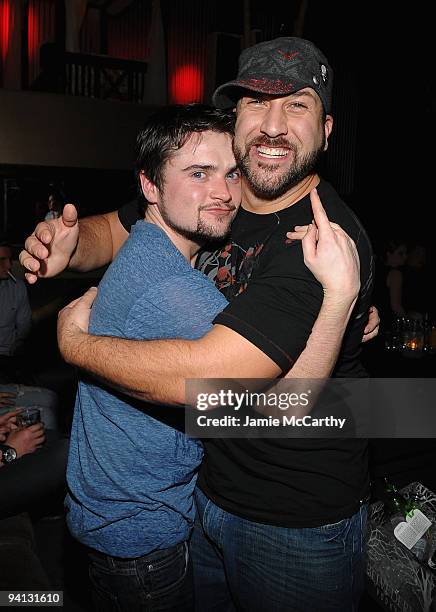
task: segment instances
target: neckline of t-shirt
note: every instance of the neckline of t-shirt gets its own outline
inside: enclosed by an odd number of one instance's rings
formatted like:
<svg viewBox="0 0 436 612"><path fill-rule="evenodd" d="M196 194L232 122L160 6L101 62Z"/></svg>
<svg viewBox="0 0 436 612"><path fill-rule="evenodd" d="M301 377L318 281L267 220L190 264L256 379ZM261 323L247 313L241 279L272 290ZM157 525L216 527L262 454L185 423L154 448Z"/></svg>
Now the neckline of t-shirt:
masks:
<svg viewBox="0 0 436 612"><path fill-rule="evenodd" d="M269 213L262 214L247 210L241 206L240 211L243 214L248 217L259 219L267 219L277 215L280 216L291 210L294 211L298 208L306 204L308 200L310 205L310 194L307 194L299 200L293 203L288 206L276 211Z"/></svg>
<svg viewBox="0 0 436 612"><path fill-rule="evenodd" d="M177 254L186 264L190 269L191 267L189 263L180 251L174 244L164 230L159 226L144 219L138 220L136 224L132 227L132 231L148 231L150 230L156 234L156 236L161 238L167 244L171 247L175 254Z"/></svg>
<svg viewBox="0 0 436 612"><path fill-rule="evenodd" d="M179 250L170 239L163 229L157 225L144 219L138 221L132 228L132 232L136 226L139 231L146 231L150 229L155 232L156 235L162 238L164 242L168 243L179 257L180 261L184 263L187 270L198 272L204 278L204 274L198 270L195 266L193 267L186 259ZM140 225L139 221L144 222ZM200 250L197 256L200 254Z"/></svg>

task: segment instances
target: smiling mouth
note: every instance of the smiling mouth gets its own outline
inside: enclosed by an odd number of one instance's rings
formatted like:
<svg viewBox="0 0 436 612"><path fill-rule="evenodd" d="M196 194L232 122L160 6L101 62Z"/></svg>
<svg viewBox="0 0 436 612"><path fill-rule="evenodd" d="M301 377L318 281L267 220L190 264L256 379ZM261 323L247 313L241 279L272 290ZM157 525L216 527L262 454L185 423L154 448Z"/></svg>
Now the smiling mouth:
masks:
<svg viewBox="0 0 436 612"><path fill-rule="evenodd" d="M279 159L283 159L287 157L290 151L290 148L278 147L270 147L263 145L255 145L256 153L261 157L267 159L272 159L276 160Z"/></svg>

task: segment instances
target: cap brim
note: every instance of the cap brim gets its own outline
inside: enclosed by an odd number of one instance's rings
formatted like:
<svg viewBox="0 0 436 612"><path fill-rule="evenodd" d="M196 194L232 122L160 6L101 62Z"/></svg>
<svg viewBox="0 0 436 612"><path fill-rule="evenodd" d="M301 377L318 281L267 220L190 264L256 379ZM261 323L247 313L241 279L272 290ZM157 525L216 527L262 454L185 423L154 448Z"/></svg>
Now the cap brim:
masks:
<svg viewBox="0 0 436 612"><path fill-rule="evenodd" d="M240 81L236 80L223 84L217 88L212 97L212 102L215 107L223 109L233 108L240 98L244 96L244 92L251 92L263 93L273 95L286 95L300 90L306 87L311 87L311 84L295 81L291 84L286 86L279 86L275 80L268 83L261 83L254 85L247 85L247 81Z"/></svg>

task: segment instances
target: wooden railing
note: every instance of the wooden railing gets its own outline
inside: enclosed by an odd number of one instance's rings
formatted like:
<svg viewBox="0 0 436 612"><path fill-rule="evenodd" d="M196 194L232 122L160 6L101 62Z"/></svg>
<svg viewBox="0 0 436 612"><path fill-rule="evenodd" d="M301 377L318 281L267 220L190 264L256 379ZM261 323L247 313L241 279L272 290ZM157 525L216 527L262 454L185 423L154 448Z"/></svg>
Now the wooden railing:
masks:
<svg viewBox="0 0 436 612"><path fill-rule="evenodd" d="M41 52L41 62L42 70L40 76L29 86L32 90L56 92L68 95L89 97L101 99L112 99L136 103L140 103L144 100L145 82L145 77L147 70L147 63L139 61L134 61L95 55L58 51L55 46L45 45Z"/></svg>

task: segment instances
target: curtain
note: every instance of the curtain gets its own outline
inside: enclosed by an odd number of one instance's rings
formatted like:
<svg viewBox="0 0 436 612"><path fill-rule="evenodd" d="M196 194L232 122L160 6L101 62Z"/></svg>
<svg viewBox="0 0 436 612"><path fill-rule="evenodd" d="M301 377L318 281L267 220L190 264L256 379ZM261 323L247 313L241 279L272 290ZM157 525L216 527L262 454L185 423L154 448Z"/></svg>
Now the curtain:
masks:
<svg viewBox="0 0 436 612"><path fill-rule="evenodd" d="M28 35L28 76L30 85L40 73L39 57L39 53L41 45L47 42L55 42L55 18L56 0L29 0L27 17Z"/></svg>
<svg viewBox="0 0 436 612"><path fill-rule="evenodd" d="M170 103L202 102L204 97L204 88L207 52L208 8L208 3L201 0L172 0L169 4L167 33L168 31L168 79L169 99Z"/></svg>
<svg viewBox="0 0 436 612"><path fill-rule="evenodd" d="M134 60L146 61L149 54L149 33L151 21L152 7L152 1L136 0L122 12L114 16L108 16L108 27L107 31L108 43L108 51L108 56Z"/></svg>
<svg viewBox="0 0 436 612"><path fill-rule="evenodd" d="M0 56L2 67L5 61L8 49L11 30L10 17L11 19L11 7L10 0L0 0Z"/></svg>
<svg viewBox="0 0 436 612"><path fill-rule="evenodd" d="M154 106L165 105L167 101L166 59L165 39L164 35L161 11L160 0L153 0L152 7L152 16L150 30L150 44L143 102Z"/></svg>
<svg viewBox="0 0 436 612"><path fill-rule="evenodd" d="M4 74L6 59L9 47L11 32L11 5L10 0L0 0L0 85L4 85Z"/></svg>
<svg viewBox="0 0 436 612"><path fill-rule="evenodd" d="M80 33L80 51L86 54L101 54L101 37L100 33L101 23L101 13L99 9L94 7L88 7L82 26Z"/></svg>

